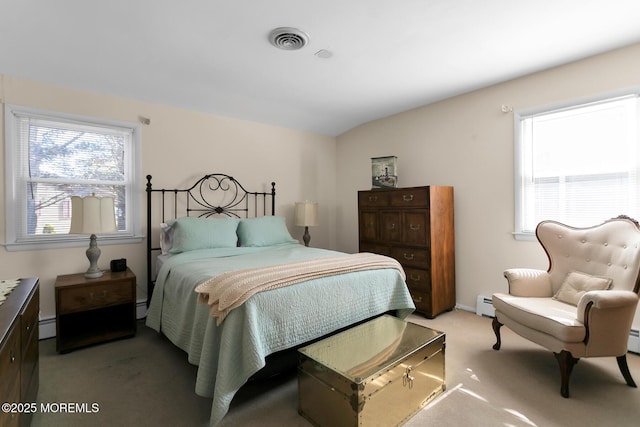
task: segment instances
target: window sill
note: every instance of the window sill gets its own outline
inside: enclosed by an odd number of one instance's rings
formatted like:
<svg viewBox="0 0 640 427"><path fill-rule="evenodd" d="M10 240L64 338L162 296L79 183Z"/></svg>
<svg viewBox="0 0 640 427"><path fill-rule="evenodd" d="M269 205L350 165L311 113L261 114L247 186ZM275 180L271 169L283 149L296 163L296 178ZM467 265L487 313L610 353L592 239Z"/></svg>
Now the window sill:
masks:
<svg viewBox="0 0 640 427"><path fill-rule="evenodd" d="M534 232L513 232L514 239L520 241L536 241L537 239Z"/></svg>
<svg viewBox="0 0 640 427"><path fill-rule="evenodd" d="M79 238L71 238L44 240L34 241L5 243L4 245L7 251L12 252L51 249L57 249L75 247L88 247L89 243L89 236ZM117 236L113 237L103 236L98 236L98 246L116 245L125 244L132 244L139 243L143 240L143 236Z"/></svg>

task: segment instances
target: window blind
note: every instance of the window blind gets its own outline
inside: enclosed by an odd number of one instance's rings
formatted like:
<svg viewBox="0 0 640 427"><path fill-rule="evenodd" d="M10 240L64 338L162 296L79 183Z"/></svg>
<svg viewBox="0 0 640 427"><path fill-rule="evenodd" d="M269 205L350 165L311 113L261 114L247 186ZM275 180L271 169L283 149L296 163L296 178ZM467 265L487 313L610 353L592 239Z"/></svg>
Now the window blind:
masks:
<svg viewBox="0 0 640 427"><path fill-rule="evenodd" d="M68 239L71 216L70 196L85 196L93 194L100 197L110 196L114 198L117 228L122 237L134 236L140 222L133 217L135 206L133 200L140 197L133 194L137 182L135 169L137 149L137 126L50 113L7 105L7 143L9 147L7 161L8 198L14 201L7 215L7 244Z"/></svg>
<svg viewBox="0 0 640 427"><path fill-rule="evenodd" d="M515 166L518 173L516 186L520 186L516 223L518 228L516 232L532 233L539 222L546 219L553 219L578 227L594 225L621 214L640 218L640 207L638 197L640 189L638 169L640 164L638 128L640 124L637 93L630 95L521 116L517 152L521 153L520 164Z"/></svg>

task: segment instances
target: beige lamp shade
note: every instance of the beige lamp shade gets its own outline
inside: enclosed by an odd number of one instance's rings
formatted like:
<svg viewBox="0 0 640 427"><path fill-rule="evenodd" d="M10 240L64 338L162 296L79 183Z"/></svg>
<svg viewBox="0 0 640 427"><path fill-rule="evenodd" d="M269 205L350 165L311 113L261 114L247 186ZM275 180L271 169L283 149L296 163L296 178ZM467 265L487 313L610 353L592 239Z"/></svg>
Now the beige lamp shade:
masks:
<svg viewBox="0 0 640 427"><path fill-rule="evenodd" d="M318 220L318 203L306 201L304 202L296 202L295 207L295 216L294 221L296 226L303 226L310 227L319 225Z"/></svg>
<svg viewBox="0 0 640 427"><path fill-rule="evenodd" d="M69 234L90 234L113 233L117 231L115 220L114 199L111 197L105 197L87 196L87 197L71 196L72 213L71 224Z"/></svg>

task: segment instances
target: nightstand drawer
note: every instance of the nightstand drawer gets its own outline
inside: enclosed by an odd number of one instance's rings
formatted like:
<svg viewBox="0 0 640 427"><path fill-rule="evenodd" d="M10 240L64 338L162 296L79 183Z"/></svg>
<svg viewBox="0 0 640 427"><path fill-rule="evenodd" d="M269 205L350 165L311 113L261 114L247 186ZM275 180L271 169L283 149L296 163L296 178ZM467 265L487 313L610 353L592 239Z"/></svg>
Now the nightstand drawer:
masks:
<svg viewBox="0 0 640 427"><path fill-rule="evenodd" d="M79 311L84 311L94 308L100 308L112 305L133 302L135 298L133 294L134 288L130 281L115 281L108 283L73 287L66 289L59 290L59 307L60 313L67 313Z"/></svg>

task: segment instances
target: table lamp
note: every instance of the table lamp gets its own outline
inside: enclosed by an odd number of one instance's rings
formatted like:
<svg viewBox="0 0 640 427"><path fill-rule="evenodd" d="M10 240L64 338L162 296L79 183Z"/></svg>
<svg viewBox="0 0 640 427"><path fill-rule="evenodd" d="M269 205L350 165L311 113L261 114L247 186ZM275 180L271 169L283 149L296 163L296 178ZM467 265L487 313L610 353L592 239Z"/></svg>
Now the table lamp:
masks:
<svg viewBox="0 0 640 427"><path fill-rule="evenodd" d="M304 202L295 202L295 216L294 221L296 226L305 226L305 231L303 237L304 244L308 247L310 240L310 235L308 229L311 226L318 226L318 204L314 202L304 201Z"/></svg>
<svg viewBox="0 0 640 427"><path fill-rule="evenodd" d="M70 234L90 234L90 245L86 252L86 255L90 263L89 268L85 274L85 278L98 278L102 276L103 272L99 270L97 264L101 251L98 247L96 234L103 233L113 233L117 231L115 220L114 201L113 197L97 197L94 195L85 197L71 196L72 212Z"/></svg>

